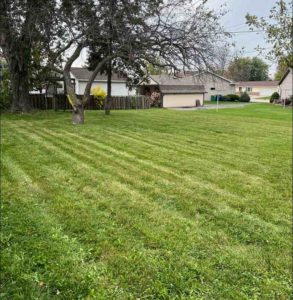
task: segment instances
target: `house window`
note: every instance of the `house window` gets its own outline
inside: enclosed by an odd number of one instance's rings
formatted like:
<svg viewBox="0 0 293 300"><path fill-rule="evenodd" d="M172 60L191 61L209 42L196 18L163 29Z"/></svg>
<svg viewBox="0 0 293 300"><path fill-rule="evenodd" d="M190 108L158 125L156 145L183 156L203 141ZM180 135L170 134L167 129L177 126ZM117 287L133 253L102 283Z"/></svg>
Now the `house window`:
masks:
<svg viewBox="0 0 293 300"><path fill-rule="evenodd" d="M246 87L246 91L248 92L252 92L252 87Z"/></svg>
<svg viewBox="0 0 293 300"><path fill-rule="evenodd" d="M239 87L239 92L242 92L242 87Z"/></svg>
<svg viewBox="0 0 293 300"><path fill-rule="evenodd" d="M211 87L210 90L215 90L215 88L213 87Z"/></svg>

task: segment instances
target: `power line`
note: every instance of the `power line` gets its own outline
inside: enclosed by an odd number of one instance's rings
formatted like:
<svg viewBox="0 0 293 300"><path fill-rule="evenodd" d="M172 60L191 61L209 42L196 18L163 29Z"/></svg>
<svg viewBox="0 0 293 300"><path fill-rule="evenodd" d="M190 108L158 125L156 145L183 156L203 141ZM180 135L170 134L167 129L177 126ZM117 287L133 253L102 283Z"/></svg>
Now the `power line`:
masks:
<svg viewBox="0 0 293 300"><path fill-rule="evenodd" d="M226 27L225 25L226 28L232 28L241 27L248 24L244 23L238 23L240 24L230 25Z"/></svg>
<svg viewBox="0 0 293 300"><path fill-rule="evenodd" d="M231 34L235 34L250 33L260 33L265 31L260 30L258 31L239 31L225 32Z"/></svg>

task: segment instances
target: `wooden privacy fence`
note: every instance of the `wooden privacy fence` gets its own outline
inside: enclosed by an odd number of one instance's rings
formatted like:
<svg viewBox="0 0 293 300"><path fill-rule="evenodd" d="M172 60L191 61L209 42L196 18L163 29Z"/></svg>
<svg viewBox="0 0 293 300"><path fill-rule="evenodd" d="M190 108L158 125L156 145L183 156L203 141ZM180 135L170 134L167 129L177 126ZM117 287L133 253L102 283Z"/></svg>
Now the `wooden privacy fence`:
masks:
<svg viewBox="0 0 293 300"><path fill-rule="evenodd" d="M61 94L51 97L47 97L43 94L30 94L30 98L31 104L34 109L45 110L53 109L56 110L71 110L72 108L70 104L65 95ZM121 97L117 96L113 96L111 99L111 109L114 110L142 109L150 109L150 102L148 97L144 96L125 96ZM85 109L92 110L104 110L104 104L100 106L94 98L93 96L90 96L89 101L85 104ZM82 97L82 95L77 95L78 99Z"/></svg>
<svg viewBox="0 0 293 300"><path fill-rule="evenodd" d="M30 98L31 106L35 109L44 110L53 109L53 103L52 98L49 98L44 95L46 94L29 94Z"/></svg>

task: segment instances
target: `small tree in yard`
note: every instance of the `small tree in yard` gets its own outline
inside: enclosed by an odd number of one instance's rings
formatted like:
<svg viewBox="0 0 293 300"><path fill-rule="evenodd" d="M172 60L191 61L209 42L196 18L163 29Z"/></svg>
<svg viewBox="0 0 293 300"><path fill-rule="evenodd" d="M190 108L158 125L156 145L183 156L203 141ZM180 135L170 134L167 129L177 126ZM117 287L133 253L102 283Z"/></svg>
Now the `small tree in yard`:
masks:
<svg viewBox="0 0 293 300"><path fill-rule="evenodd" d="M89 62L92 69L104 57L111 57L111 64L103 66L102 70L108 74L108 78L112 75L109 70L128 74L131 79L131 83L138 83L139 79L145 75L144 71L150 64L162 68L168 68L177 71L184 68L201 69L212 68L216 51L216 43L220 40L222 29L217 21L218 16L214 12L207 9L203 3L196 7L191 6L189 0L149 1L144 0L138 1L126 1L113 0L105 2L100 11L106 21L101 31L97 31L91 36ZM106 113L110 113L110 107L106 101ZM109 99L111 93L107 92ZM197 29L202 28L200 33ZM110 84L108 80L108 89Z"/></svg>
<svg viewBox="0 0 293 300"><path fill-rule="evenodd" d="M161 105L160 101L161 97L161 93L158 91L152 91L150 97L150 105L153 107L159 107Z"/></svg>
<svg viewBox="0 0 293 300"><path fill-rule="evenodd" d="M97 104L99 108L102 108L104 104L105 100L107 96L107 94L103 89L103 88L99 86L95 86L91 91L93 96L96 101Z"/></svg>
<svg viewBox="0 0 293 300"><path fill-rule="evenodd" d="M245 92L241 94L239 98L239 101L242 102L250 102L250 96Z"/></svg>
<svg viewBox="0 0 293 300"><path fill-rule="evenodd" d="M42 57L42 64L46 69L62 74L66 85L67 97L73 108L72 120L74 124L84 124L84 106L89 99L92 83L99 72L106 72L108 76L108 86L107 97L111 98L111 80L112 70L127 73L131 79L131 83L137 83L140 77L144 77L144 71L149 64L175 71L190 69L196 70L211 69L216 69L215 60L217 53L217 44L223 40L224 31L217 21L221 15L207 8L203 0L196 6L188 0L109 0L71 0L52 1L30 0L25 1L9 0L0 2L0 45L7 58L11 73L13 92L13 111L30 111L28 99L30 66L33 58L32 51L36 47L40 49L38 57ZM89 65L93 71L87 83L82 99L77 98L70 76L70 70L73 63L84 48L89 48ZM110 105L107 105L107 111L110 112ZM72 52L67 56L69 48Z"/></svg>

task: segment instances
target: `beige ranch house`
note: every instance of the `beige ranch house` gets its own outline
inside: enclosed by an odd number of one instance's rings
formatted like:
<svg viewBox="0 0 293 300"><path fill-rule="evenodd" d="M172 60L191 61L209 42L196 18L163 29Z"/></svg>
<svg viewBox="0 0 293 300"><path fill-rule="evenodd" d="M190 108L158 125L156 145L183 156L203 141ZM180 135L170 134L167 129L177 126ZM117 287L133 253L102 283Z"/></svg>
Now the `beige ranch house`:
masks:
<svg viewBox="0 0 293 300"><path fill-rule="evenodd" d="M204 85L206 93L205 92L204 100L207 101L211 100L211 97L217 95L223 95L234 94L235 92L235 83L231 80L229 79L209 71L204 71L200 72L190 72L185 75L188 76L193 76L198 84L200 84Z"/></svg>
<svg viewBox="0 0 293 300"><path fill-rule="evenodd" d="M242 82L238 82L235 84L236 90L234 91L238 94L239 94L243 92L247 92L252 98L256 98L268 97L272 95L273 93L278 91L278 82L276 81L244 81Z"/></svg>
<svg viewBox="0 0 293 300"><path fill-rule="evenodd" d="M204 102L205 89L203 85L199 84L193 77L182 77L171 75L164 74L162 75L151 75L147 82L140 83L138 90L141 95L150 95L155 92L160 94L161 101L162 107L166 108L187 107L203 106Z"/></svg>
<svg viewBox="0 0 293 300"><path fill-rule="evenodd" d="M289 68L282 78L279 83L279 90L280 98L283 99L289 98L289 97L293 95L292 89L293 85L293 69L291 68Z"/></svg>

